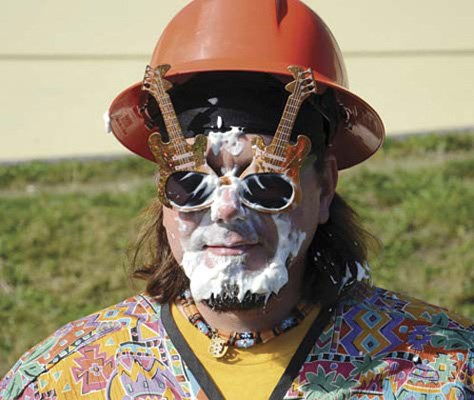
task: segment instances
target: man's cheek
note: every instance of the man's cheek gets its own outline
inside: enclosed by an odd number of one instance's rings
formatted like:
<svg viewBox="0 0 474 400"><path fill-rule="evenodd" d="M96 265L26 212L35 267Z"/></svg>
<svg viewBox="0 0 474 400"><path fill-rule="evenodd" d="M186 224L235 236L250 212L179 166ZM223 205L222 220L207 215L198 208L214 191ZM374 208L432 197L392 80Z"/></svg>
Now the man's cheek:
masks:
<svg viewBox="0 0 474 400"><path fill-rule="evenodd" d="M175 218L175 224L178 229L180 239L184 239L190 236L194 230L196 225L193 223L189 221L181 219L179 216Z"/></svg>
<svg viewBox="0 0 474 400"><path fill-rule="evenodd" d="M171 209L164 208L163 215L163 224L166 230L168 235L168 239L174 240L179 239L183 236L190 235L194 229L196 225L196 216L193 216L194 213L181 213Z"/></svg>

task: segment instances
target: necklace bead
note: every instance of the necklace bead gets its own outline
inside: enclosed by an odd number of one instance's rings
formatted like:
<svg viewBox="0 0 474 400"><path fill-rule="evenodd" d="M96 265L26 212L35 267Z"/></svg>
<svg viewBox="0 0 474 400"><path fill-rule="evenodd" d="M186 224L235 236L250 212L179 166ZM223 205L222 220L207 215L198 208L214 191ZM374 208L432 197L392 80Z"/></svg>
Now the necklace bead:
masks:
<svg viewBox="0 0 474 400"><path fill-rule="evenodd" d="M293 309L290 315L270 329L261 332L255 331L233 332L229 334L220 332L216 329L211 328L199 312L189 290L186 290L178 299L189 322L205 335L211 339L208 350L211 355L217 358L223 358L230 347L245 349L253 347L261 343L265 343L300 324L313 308L315 304L310 304L304 301L300 301L297 306Z"/></svg>

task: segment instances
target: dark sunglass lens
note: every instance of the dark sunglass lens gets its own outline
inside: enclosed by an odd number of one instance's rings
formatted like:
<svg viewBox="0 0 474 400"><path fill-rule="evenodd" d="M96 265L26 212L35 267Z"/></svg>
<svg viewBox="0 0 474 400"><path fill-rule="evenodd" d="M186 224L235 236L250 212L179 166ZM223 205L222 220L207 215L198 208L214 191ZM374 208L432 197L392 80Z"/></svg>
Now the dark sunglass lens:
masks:
<svg viewBox="0 0 474 400"><path fill-rule="evenodd" d="M208 199L213 191L205 181L208 176L207 174L187 171L182 171L176 172L169 176L166 183L165 192L168 199L173 204L180 207L193 207L203 205Z"/></svg>
<svg viewBox="0 0 474 400"><path fill-rule="evenodd" d="M260 173L246 176L243 180L243 184L244 188L242 192L242 196L248 203L255 204L264 208L277 210L287 206L290 201L292 200L294 192L293 187L289 181L284 175L271 173Z"/></svg>

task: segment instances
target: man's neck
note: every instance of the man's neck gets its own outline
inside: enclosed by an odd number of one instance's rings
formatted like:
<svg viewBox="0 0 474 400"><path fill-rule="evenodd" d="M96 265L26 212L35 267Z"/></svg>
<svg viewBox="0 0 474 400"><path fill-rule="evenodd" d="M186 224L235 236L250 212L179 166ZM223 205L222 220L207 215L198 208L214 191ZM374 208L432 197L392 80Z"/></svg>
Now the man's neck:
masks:
<svg viewBox="0 0 474 400"><path fill-rule="evenodd" d="M250 310L220 311L215 311L203 303L198 303L197 307L203 318L212 328L222 332L235 332L258 331L263 331L271 328L285 319L291 312L298 302L283 302L279 299L270 299L266 306L258 309Z"/></svg>

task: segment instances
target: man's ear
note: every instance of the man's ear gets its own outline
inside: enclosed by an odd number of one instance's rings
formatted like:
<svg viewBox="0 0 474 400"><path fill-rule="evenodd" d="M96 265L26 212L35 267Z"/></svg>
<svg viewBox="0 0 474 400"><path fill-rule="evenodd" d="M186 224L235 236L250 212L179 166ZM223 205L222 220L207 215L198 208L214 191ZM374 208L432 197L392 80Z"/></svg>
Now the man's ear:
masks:
<svg viewBox="0 0 474 400"><path fill-rule="evenodd" d="M326 155L324 162L324 173L320 177L320 189L321 187L320 196L319 219L319 224L323 224L327 222L329 218L329 211L331 203L335 194L338 178L338 171L336 158L332 155Z"/></svg>

